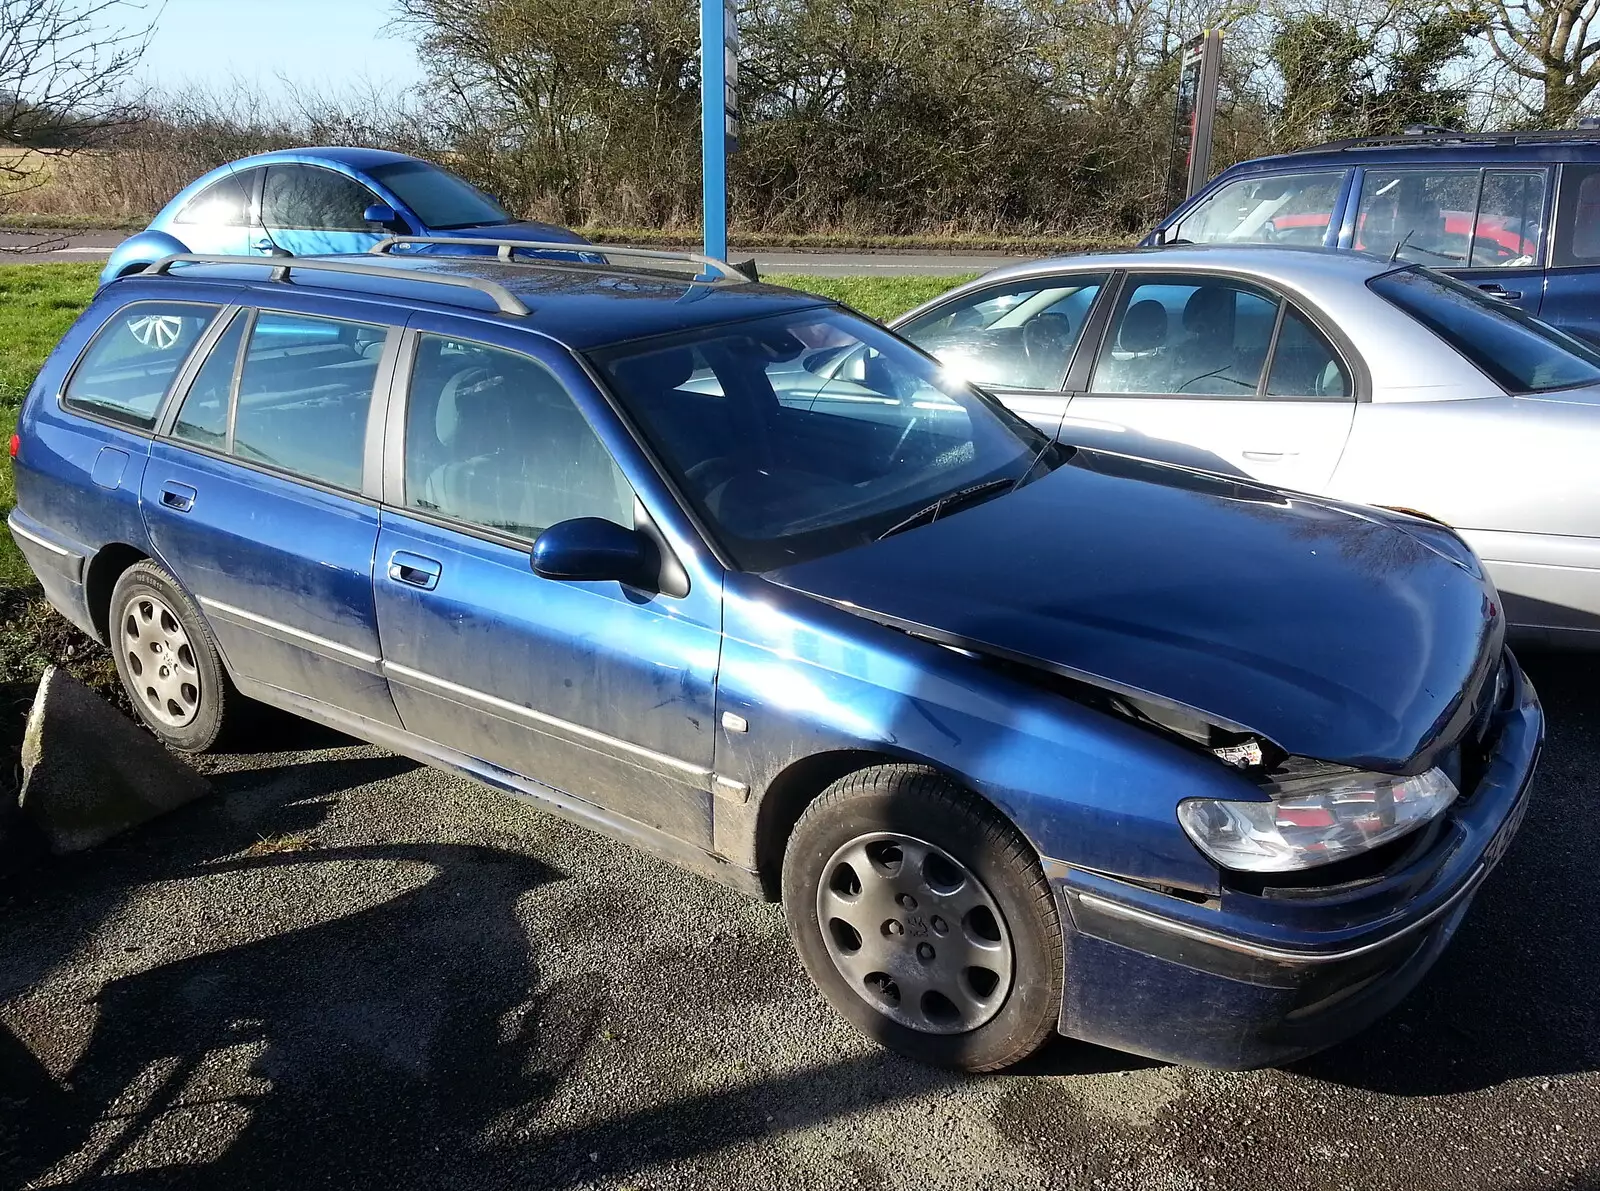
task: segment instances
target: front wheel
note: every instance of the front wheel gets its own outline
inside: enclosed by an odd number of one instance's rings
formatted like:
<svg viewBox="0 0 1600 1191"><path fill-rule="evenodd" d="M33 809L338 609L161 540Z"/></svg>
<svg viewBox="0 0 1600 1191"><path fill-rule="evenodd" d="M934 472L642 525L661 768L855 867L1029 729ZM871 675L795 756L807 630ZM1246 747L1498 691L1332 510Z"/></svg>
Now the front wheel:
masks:
<svg viewBox="0 0 1600 1191"><path fill-rule="evenodd" d="M782 886L786 917L797 951L813 980L833 1006L866 1036L920 1062L975 1071L1002 1069L1031 1055L1050 1037L1058 1019L1063 982L1061 929L1053 897L1033 850L1012 824L986 803L935 771L894 764L847 775L812 803L799 819L785 852Z"/></svg>

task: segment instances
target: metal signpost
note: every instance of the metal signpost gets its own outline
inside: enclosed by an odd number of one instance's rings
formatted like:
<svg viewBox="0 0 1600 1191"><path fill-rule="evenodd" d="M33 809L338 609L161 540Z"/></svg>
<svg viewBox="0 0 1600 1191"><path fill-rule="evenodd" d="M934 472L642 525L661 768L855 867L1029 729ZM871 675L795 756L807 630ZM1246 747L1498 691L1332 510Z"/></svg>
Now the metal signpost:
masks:
<svg viewBox="0 0 1600 1191"><path fill-rule="evenodd" d="M727 200L726 155L738 148L737 74L738 42L735 0L701 0L702 130L704 253L720 261L727 258Z"/></svg>
<svg viewBox="0 0 1600 1191"><path fill-rule="evenodd" d="M1191 196L1204 186L1210 175L1213 124L1217 104L1222 42L1222 30L1208 30L1183 45L1181 52L1175 119L1174 157L1171 189L1177 190L1177 159L1182 156L1182 193L1179 198Z"/></svg>

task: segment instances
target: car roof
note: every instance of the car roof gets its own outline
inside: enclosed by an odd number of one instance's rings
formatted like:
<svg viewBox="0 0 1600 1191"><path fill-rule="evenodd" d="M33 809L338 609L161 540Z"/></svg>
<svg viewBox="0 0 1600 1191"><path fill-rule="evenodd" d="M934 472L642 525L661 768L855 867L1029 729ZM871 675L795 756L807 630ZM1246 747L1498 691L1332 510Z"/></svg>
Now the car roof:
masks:
<svg viewBox="0 0 1600 1191"><path fill-rule="evenodd" d="M376 256L368 254L306 258L310 262L379 265L394 276L314 271L293 272L293 260L244 258L237 264L178 264L168 276L185 282L219 282L236 289L242 286L266 303L285 286L360 299L387 301L402 307L441 310L470 317L494 317L491 300L467 306L460 303L460 287L416 285L406 274L425 282L430 275L479 280L502 288L526 304L529 314L503 316L521 326L580 350L832 304L824 298L766 284L723 280L698 281L684 273L561 262L504 262L488 257L430 254ZM291 269L288 281L269 281L262 269L287 264ZM133 274L127 281L151 279L147 274Z"/></svg>
<svg viewBox="0 0 1600 1191"><path fill-rule="evenodd" d="M253 155L228 163L233 169L247 169L255 166L280 162L331 162L355 170L368 170L384 165L422 160L412 156L394 151L356 147L329 146L292 148Z"/></svg>
<svg viewBox="0 0 1600 1191"><path fill-rule="evenodd" d="M1060 256L1006 266L985 275L984 283L1070 269L1110 269L1227 271L1253 275L1289 288L1302 289L1328 283L1364 285L1369 278L1406 266L1408 261L1391 262L1383 257L1367 253L1298 246L1203 244L1176 244L1163 246L1100 251Z"/></svg>
<svg viewBox="0 0 1600 1191"><path fill-rule="evenodd" d="M1368 138L1334 142L1294 151L1250 159L1232 166L1219 176L1285 170L1303 171L1319 168L1347 168L1352 165L1434 164L1438 166L1583 161L1600 162L1600 133L1592 129L1561 132L1500 133L1469 134L1454 133Z"/></svg>

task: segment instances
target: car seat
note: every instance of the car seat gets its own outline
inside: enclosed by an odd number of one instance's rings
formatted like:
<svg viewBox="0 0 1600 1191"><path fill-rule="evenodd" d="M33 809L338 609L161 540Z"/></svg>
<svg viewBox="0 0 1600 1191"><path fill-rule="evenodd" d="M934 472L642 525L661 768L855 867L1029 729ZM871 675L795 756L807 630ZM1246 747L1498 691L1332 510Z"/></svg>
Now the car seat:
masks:
<svg viewBox="0 0 1600 1191"><path fill-rule="evenodd" d="M1121 352L1132 353L1131 358L1121 359L1111 355L1102 361L1094 387L1106 392L1162 392L1165 387L1165 363L1160 354L1167 342L1169 319L1165 307L1157 300L1145 299L1131 305L1124 314L1116 346Z"/></svg>

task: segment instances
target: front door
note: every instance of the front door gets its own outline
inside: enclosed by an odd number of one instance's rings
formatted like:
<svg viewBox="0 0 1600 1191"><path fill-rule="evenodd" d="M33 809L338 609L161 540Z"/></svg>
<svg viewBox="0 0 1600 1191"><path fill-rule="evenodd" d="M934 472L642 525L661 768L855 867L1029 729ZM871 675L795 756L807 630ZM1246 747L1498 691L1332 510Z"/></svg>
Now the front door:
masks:
<svg viewBox="0 0 1600 1191"><path fill-rule="evenodd" d="M1062 441L1252 478L1290 489L1316 492L1330 480L1351 429L1355 397L1350 369L1311 317L1254 283L1221 276L1134 273L1127 276L1089 381L1089 391L1070 400L1060 431Z"/></svg>
<svg viewBox="0 0 1600 1191"><path fill-rule="evenodd" d="M216 340L183 399L153 444L140 495L145 519L159 556L199 604L234 675L389 724L398 723L381 670L371 571L379 523L376 493L364 495L369 416L393 359L384 355L392 330L380 324L243 308Z"/></svg>
<svg viewBox="0 0 1600 1191"><path fill-rule="evenodd" d="M254 242L262 236L256 215L256 191L264 171L259 168L236 172L230 167L224 174L184 205L174 218L170 230L184 245L188 252L203 255L240 255L252 252Z"/></svg>
<svg viewBox="0 0 1600 1191"><path fill-rule="evenodd" d="M367 207L383 201L369 188L347 175L325 168L296 163L268 165L261 200L262 237L256 246L260 251L280 250L295 256L363 253L390 233L367 222L363 217Z"/></svg>
<svg viewBox="0 0 1600 1191"><path fill-rule="evenodd" d="M493 328L420 314L412 320L405 416L391 419L385 497L375 576L379 628L392 694L408 731L702 847L711 847L711 777L715 681L720 653L720 592L698 587L678 597L609 583L550 581L531 572L530 544L546 527L572 518L599 517L632 527L646 519L627 478L589 421L600 397L558 349L541 359L493 341Z"/></svg>

